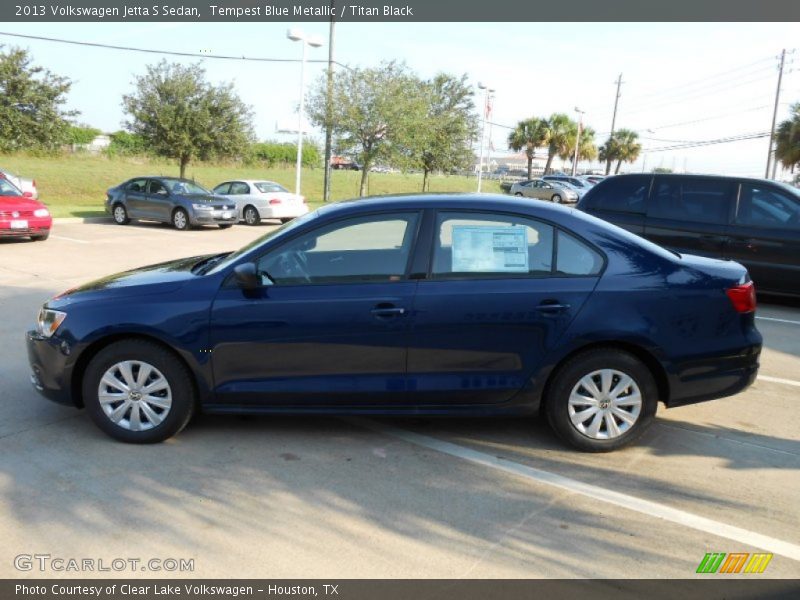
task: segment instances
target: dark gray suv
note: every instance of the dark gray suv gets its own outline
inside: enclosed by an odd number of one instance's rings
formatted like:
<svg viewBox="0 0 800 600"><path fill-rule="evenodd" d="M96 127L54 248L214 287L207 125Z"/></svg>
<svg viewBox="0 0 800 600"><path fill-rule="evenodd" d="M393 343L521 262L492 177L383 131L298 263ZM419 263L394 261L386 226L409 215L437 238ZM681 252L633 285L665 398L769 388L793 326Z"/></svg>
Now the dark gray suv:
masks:
<svg viewBox="0 0 800 600"><path fill-rule="evenodd" d="M235 203L224 197L215 195L192 181L185 179L165 177L136 177L108 190L105 205L106 212L112 215L116 223L122 225L129 223L131 219L151 220L172 224L177 230L187 230L193 226L206 225L217 225L221 228L228 228L237 222L237 213Z"/></svg>
<svg viewBox="0 0 800 600"><path fill-rule="evenodd" d="M734 260L746 266L759 291L781 295L800 296L800 190L774 181L739 177L666 174L632 174L609 177L590 189L578 203L578 208L631 231L663 246L679 252Z"/></svg>

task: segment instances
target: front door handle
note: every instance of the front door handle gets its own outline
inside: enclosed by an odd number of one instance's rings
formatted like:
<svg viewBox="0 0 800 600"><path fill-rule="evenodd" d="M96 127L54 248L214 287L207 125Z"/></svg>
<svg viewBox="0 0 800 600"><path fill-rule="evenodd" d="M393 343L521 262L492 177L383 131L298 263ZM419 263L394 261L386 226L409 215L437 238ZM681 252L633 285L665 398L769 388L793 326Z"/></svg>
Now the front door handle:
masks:
<svg viewBox="0 0 800 600"><path fill-rule="evenodd" d="M554 313L566 311L570 308L570 304L563 304L556 301L544 301L536 307L536 310L541 312L548 313Z"/></svg>

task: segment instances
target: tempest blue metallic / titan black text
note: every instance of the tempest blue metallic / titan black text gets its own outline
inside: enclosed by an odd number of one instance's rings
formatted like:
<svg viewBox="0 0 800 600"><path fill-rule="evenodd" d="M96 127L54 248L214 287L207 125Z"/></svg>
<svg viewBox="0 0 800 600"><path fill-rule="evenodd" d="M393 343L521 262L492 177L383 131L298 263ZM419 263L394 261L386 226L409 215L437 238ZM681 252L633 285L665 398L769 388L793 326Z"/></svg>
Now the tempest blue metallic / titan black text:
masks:
<svg viewBox="0 0 800 600"><path fill-rule="evenodd" d="M208 413L525 416L543 413L560 437L583 451L609 451L635 440L653 420L659 400L671 407L732 395L745 389L756 377L762 340L754 324L755 292L746 270L738 263L673 253L596 218L562 206L492 195L442 195L375 198L329 205L282 226L236 252L177 260L110 276L61 294L42 306L36 328L26 336L34 386L50 400L86 408L97 425L114 438L128 442L159 442L181 431L196 410Z"/></svg>

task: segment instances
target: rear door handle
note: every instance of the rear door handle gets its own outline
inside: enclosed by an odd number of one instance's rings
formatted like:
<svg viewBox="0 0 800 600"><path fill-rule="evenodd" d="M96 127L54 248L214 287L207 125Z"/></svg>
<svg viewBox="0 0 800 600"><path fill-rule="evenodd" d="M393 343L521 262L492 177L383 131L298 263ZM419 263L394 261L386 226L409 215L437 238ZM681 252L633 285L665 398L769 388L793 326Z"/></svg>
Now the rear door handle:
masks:
<svg viewBox="0 0 800 600"><path fill-rule="evenodd" d="M379 304L370 311L372 315L378 318L387 318L404 315L406 311L405 308L388 305Z"/></svg>

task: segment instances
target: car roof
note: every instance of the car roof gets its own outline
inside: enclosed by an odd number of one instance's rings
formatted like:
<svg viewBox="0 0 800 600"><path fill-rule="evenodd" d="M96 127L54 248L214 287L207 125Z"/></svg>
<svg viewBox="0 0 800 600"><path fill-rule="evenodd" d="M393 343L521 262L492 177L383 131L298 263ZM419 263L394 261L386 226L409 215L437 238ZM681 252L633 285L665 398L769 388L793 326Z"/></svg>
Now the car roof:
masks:
<svg viewBox="0 0 800 600"><path fill-rule="evenodd" d="M656 176L670 178L695 178L713 180L732 180L759 183L766 183L773 184L780 183L769 179L733 175L682 173L654 173L628 173L610 176L607 176L606 179L611 180L615 178L626 178L638 176L642 176L651 177Z"/></svg>
<svg viewBox="0 0 800 600"><path fill-rule="evenodd" d="M281 187L286 188L284 185L274 181L266 179L229 179L224 181L216 185L220 185L226 183L234 183L238 182L245 183L249 185L253 185L261 183L273 184Z"/></svg>

